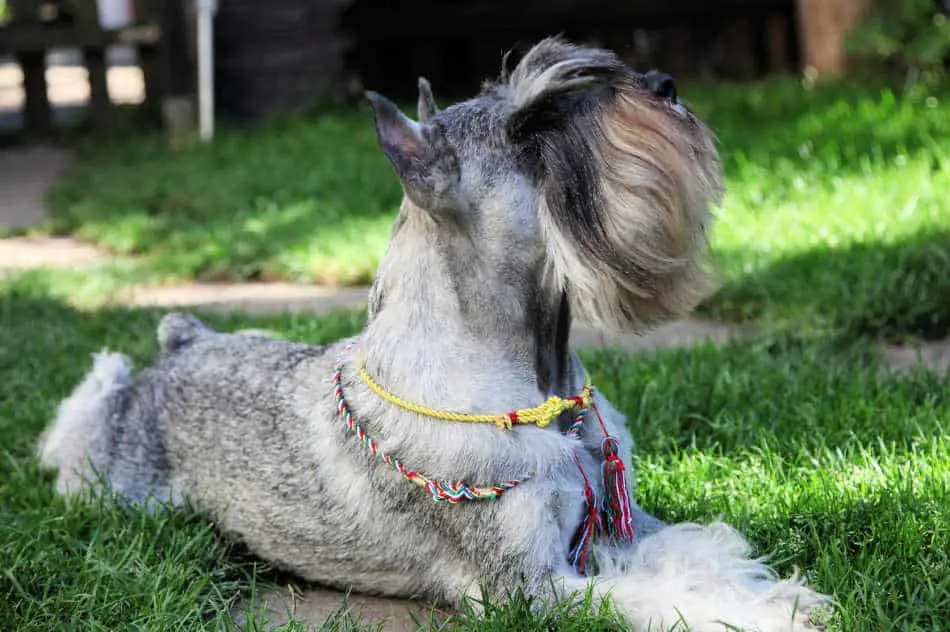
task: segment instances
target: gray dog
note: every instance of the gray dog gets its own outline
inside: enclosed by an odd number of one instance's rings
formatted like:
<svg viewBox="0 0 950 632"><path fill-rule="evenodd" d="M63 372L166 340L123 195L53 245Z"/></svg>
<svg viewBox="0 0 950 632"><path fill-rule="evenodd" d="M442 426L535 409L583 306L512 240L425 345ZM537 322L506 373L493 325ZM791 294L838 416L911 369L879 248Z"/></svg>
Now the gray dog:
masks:
<svg viewBox="0 0 950 632"><path fill-rule="evenodd" d="M472 99L438 111L426 81L420 80L419 121L412 121L382 96L369 92L380 144L402 183L405 199L369 298L368 325L357 338L325 347L288 343L257 334L219 334L188 315L168 314L159 325L160 357L136 377L122 354L99 354L89 375L63 404L39 446L42 463L58 470L57 489L66 496L92 490L103 477L115 492L135 503L191 503L273 565L324 586L456 605L483 590L502 600L517 585L544 602L592 590L598 600L606 596L635 629L754 630L809 630L812 610L825 600L796 579L781 580L757 558L741 535L721 523L665 525L641 510L628 494L631 439L623 417L587 381L585 368L568 343L574 316L611 331L638 331L687 312L708 290L704 236L721 193L721 171L711 132L677 101L671 79L658 73L637 74L610 52L549 39L534 46L515 67Z"/></svg>

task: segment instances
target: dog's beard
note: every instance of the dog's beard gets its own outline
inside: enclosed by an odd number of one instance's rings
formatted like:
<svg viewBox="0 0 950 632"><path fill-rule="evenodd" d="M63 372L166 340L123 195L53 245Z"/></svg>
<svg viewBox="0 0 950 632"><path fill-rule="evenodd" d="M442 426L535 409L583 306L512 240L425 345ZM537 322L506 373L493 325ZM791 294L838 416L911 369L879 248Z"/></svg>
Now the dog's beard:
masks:
<svg viewBox="0 0 950 632"><path fill-rule="evenodd" d="M651 326L690 311L712 288L706 264L706 229L712 219L708 208L719 199L721 187L719 162L710 133L690 116L682 117L666 103L655 101L634 85L625 85L599 107L565 126L547 149L548 176L545 183L541 217L550 248L549 261L570 292L575 313L584 320L608 329L627 330ZM575 161L582 154L587 164L579 168Z"/></svg>
<svg viewBox="0 0 950 632"><path fill-rule="evenodd" d="M712 221L710 209L721 196L721 170L712 133L677 102L650 89L646 76L631 71L612 52L576 47L554 37L533 48L506 79L504 94L514 106L508 126L511 139L522 149L523 164L538 188L542 232L548 247L548 266L570 296L575 315L595 325L612 330L636 330L671 319L691 310L711 289L706 262L705 234Z"/></svg>

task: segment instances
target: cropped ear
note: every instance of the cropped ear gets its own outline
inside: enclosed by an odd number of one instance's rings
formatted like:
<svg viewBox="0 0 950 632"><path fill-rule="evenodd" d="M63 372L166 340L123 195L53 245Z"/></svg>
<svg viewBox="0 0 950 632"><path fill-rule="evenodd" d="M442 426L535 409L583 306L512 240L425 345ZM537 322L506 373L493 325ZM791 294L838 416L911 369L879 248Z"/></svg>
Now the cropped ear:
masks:
<svg viewBox="0 0 950 632"><path fill-rule="evenodd" d="M425 141L422 134L420 125L403 114L394 103L381 95L371 91L367 91L366 96L373 109L375 125L379 142L384 153L391 162L401 177L413 168L413 161L424 152Z"/></svg>
<svg viewBox="0 0 950 632"><path fill-rule="evenodd" d="M390 100L377 93L368 91L366 96L373 109L376 130L381 148L394 167L401 182L405 193L416 205L431 211L438 210L457 202L457 196L460 173L457 156L446 140L441 127L433 124L420 124L410 119Z"/></svg>
<svg viewBox="0 0 950 632"><path fill-rule="evenodd" d="M423 77L419 77L418 82L418 88L419 92L418 101L418 118L420 122L424 123L431 119L439 112L429 83L427 79Z"/></svg>

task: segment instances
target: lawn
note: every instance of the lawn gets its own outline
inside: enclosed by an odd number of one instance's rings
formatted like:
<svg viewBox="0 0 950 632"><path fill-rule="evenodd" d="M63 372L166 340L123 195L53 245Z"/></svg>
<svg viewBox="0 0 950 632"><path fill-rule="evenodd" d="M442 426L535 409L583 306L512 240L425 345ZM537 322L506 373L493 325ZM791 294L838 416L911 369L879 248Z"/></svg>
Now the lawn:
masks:
<svg viewBox="0 0 950 632"><path fill-rule="evenodd" d="M685 86L681 92L718 133L729 187L712 243L722 276L722 290L700 309L707 316L737 321L766 320L779 325L820 327L843 333L937 337L950 329L950 277L934 273L950 260L950 209L946 200L950 169L950 90L920 88L907 94L864 83L833 83L806 88L792 78L782 78L751 85ZM401 190L377 145L368 106L352 110L285 118L251 130L224 130L213 145L171 150L155 137L82 145L83 164L50 196L55 217L47 229L75 234L137 259L118 276L161 281L180 279L288 279L304 282L356 284L370 281L387 242ZM904 279L925 277L920 284L906 284Z"/></svg>
<svg viewBox="0 0 950 632"><path fill-rule="evenodd" d="M719 132L730 188L712 244L723 275L723 288L699 309L706 317L764 324L753 340L631 357L608 351L584 353L596 383L628 415L636 446L638 500L665 521L725 519L741 529L783 574L799 568L817 588L834 596L840 606L828 629L838 632L946 631L950 608L950 377L921 371L898 375L883 370L874 351L878 341L944 337L950 330L950 107L940 91L899 95L866 85L834 84L807 90L789 79L760 84L684 90ZM129 353L140 367L155 354L154 329L161 311L75 308L77 292L97 293L103 285L140 279L273 278L354 283L369 280L388 236L399 190L376 146L368 111L288 118L251 130L225 130L215 145L172 151L153 138L82 147L83 165L54 193L54 231L72 232L136 257L111 268L112 278L82 273L29 273L0 281L0 630L233 629L229 607L277 580L265 567L219 537L201 517L181 514L150 516L109 505L67 507L51 493L51 476L38 471L31 455L38 434L88 366L89 354L105 345ZM592 617L573 611L532 614L523 600L452 620L457 630L617 630L608 615ZM214 316L207 319L218 328L265 327L293 339L323 343L360 329L362 313L342 312L321 318ZM325 629L356 629L360 626L341 615Z"/></svg>
<svg viewBox="0 0 950 632"><path fill-rule="evenodd" d="M950 416L950 379L922 371L900 377L881 374L868 345L777 332L759 339L719 349L712 346L636 358L605 351L586 353L596 383L625 411L638 442L637 495L644 506L666 520L707 520L722 516L748 534L761 553L772 553L781 572L801 568L812 582L838 599L842 607L831 630L943 630L950 617L950 445L945 428ZM109 505L67 507L51 492L51 476L38 472L30 450L58 402L87 369L89 354L103 346L125 350L141 365L156 352L153 331L161 312L145 310L100 310L84 313L50 297L41 285L14 280L0 286L0 606L2 629L227 629L232 600L274 581L274 577L220 538L201 517L177 514L154 517ZM363 314L344 312L323 318L290 317L253 319L235 316L210 318L217 327L266 326L294 339L324 342L359 329ZM464 629L486 630L549 629L544 617L528 614L524 603L516 603L456 622ZM563 612L554 629L603 630L603 621Z"/></svg>

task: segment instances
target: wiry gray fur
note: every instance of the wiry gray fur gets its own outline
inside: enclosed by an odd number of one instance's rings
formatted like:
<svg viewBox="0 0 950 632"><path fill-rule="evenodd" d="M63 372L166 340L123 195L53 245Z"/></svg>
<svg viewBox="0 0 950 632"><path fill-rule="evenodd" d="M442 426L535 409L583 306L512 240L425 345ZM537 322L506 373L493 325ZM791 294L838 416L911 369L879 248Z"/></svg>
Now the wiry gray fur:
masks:
<svg viewBox="0 0 950 632"><path fill-rule="evenodd" d="M574 458L593 476L599 472L601 432L589 418L578 441L561 434L570 415L546 429L442 422L403 411L379 399L355 376L353 352L343 354L345 396L355 416L382 448L429 477L488 484L533 473L533 477L495 502L438 503L377 459L344 429L329 384L343 341L326 348L278 341L259 334L215 333L190 315L170 314L159 325L160 357L135 378L122 355L101 354L84 382L63 404L40 448L43 463L59 469L58 489L72 495L101 472L114 490L134 501L190 502L261 557L308 580L335 587L454 604L483 587L501 599L522 581L530 594L551 597L592 586L598 596L610 595L616 607L638 628L668 629L684 619L696 630L723 630L723 624L760 631L803 630L818 596L795 580L779 580L751 554L744 539L724 524L666 526L637 508L633 546L597 543L601 575L591 579L576 576L566 561L569 543L582 518L582 482ZM553 38L537 45L507 77L487 85L478 97L439 111L425 82L420 82L420 122L410 121L388 99L371 94L379 140L407 195L370 295L369 321L358 345L371 374L395 394L439 408L488 414L535 405L552 395L574 395L584 382L584 367L567 342L573 312L606 326L635 330L687 311L704 290L703 236L719 193L719 166L711 135L701 123L606 51L577 47ZM598 394L598 406L629 464L632 441L622 416Z"/></svg>

